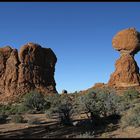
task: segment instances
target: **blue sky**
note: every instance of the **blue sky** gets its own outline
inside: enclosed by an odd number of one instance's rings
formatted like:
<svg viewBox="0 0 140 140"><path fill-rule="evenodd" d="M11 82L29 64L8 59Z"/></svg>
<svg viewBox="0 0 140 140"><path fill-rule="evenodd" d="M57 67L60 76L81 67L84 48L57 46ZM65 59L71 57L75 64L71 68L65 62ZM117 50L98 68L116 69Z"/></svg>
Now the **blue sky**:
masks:
<svg viewBox="0 0 140 140"><path fill-rule="evenodd" d="M48 47L52 49L55 53L58 59L56 66L55 77L57 90L60 92L64 89L68 90L68 92L73 92L77 90L83 90L92 87L95 83L100 82L107 83L109 79L111 74L115 69L115 62L119 57L119 52L115 51L112 47L112 39L115 34L119 31L126 28L133 27L140 31L140 2L0 2L0 48L6 45L10 45L11 47L19 49L20 47L28 42L34 42L39 44L43 47ZM140 68L140 54L138 53L135 57Z"/></svg>

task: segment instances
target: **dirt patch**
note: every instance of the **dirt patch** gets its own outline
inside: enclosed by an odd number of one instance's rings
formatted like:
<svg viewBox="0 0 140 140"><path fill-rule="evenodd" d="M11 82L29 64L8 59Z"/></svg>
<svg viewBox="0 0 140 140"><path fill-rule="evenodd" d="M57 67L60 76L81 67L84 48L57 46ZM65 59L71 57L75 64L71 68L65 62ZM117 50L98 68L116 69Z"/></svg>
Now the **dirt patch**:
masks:
<svg viewBox="0 0 140 140"><path fill-rule="evenodd" d="M51 119L47 118L45 114L26 114L22 116L25 118L23 119L27 120L33 118L37 118L40 122L40 124L36 124L20 123L12 123L10 122L6 124L0 124L0 137L3 138L73 138L77 135L82 134L86 132L92 132L94 131L92 127L87 125L79 126L66 126L60 125L56 119ZM137 128L129 127L125 129L121 129L119 126L119 124L113 124L111 123L106 126L98 127L97 128L95 137L100 138L139 138L140 136L140 128ZM75 117L75 122L81 121L85 121L87 119L85 115L83 113L83 115Z"/></svg>

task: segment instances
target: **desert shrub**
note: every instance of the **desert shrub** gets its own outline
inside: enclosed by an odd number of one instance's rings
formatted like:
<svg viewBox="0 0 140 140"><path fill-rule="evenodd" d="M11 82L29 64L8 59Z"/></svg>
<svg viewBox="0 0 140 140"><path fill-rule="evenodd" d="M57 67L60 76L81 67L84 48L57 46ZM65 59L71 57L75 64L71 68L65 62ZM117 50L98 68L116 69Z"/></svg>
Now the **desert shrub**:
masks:
<svg viewBox="0 0 140 140"><path fill-rule="evenodd" d="M135 107L135 104L139 103L140 99L139 96L139 92L136 90L132 88L131 88L127 90L123 93L122 92L122 96L120 96L120 100L119 105L117 108L120 112L121 113L123 113L131 108Z"/></svg>
<svg viewBox="0 0 140 140"><path fill-rule="evenodd" d="M28 108L22 104L17 104L13 105L1 105L0 108L0 112L3 114L12 115L16 114L20 114L24 113L28 111Z"/></svg>
<svg viewBox="0 0 140 140"><path fill-rule="evenodd" d="M135 106L134 105L132 102L125 101L124 99L120 99L120 101L118 105L117 109L119 113L119 114L123 114L124 113L129 109Z"/></svg>
<svg viewBox="0 0 140 140"><path fill-rule="evenodd" d="M45 111L47 117L50 118L52 118L53 114L54 116L53 109L54 111L53 106L55 108L56 107L58 102L60 102L58 100L60 95L56 94L55 95L51 95L45 96L45 99L49 104L50 105L48 109L47 107Z"/></svg>
<svg viewBox="0 0 140 140"><path fill-rule="evenodd" d="M23 105L27 107L32 110L39 111L44 110L42 109L47 108L48 104L44 98L43 94L39 93L35 91L31 91L31 92L26 94L24 97Z"/></svg>
<svg viewBox="0 0 140 140"><path fill-rule="evenodd" d="M10 115L12 115L20 113L19 110L20 105L16 104L15 105L11 105L10 108L10 109L9 111Z"/></svg>
<svg viewBox="0 0 140 140"><path fill-rule="evenodd" d="M45 100L49 100L51 103L50 109L46 111L46 114L50 116L48 117L53 117L51 116L56 115L58 118L61 124L66 125L70 125L72 124L71 119L71 118L73 114L73 103L70 97L68 96L70 95L65 94L67 95L59 95L49 96L48 99Z"/></svg>
<svg viewBox="0 0 140 140"><path fill-rule="evenodd" d="M87 93L83 95L78 97L77 104L80 111L83 112L87 113L87 117L89 113L89 117L91 120L95 120L97 117L98 119L103 116L104 117L106 117L112 115L112 116L118 114L118 112L117 108L119 104L120 98L119 100L119 96L116 95L115 90L114 90L110 88L99 88L95 90L91 90Z"/></svg>
<svg viewBox="0 0 140 140"><path fill-rule="evenodd" d="M12 113L10 111L11 107L10 105L2 105L1 103L0 108L0 112L1 114L5 114L8 115Z"/></svg>
<svg viewBox="0 0 140 140"><path fill-rule="evenodd" d="M77 106L78 112L85 112L87 114L88 118L92 120L93 122L97 122L97 121L100 117L101 110L102 106L102 103L98 99L95 92L91 92L91 90L89 93L82 95L78 97L77 96L77 100L76 103L77 101Z"/></svg>
<svg viewBox="0 0 140 140"><path fill-rule="evenodd" d="M12 116L11 117L11 122L18 123L24 123L25 122L23 117L21 115L17 114Z"/></svg>
<svg viewBox="0 0 140 140"><path fill-rule="evenodd" d="M139 98L140 93L136 90L132 88L127 90L123 93L123 99L126 101L131 101L135 99Z"/></svg>
<svg viewBox="0 0 140 140"><path fill-rule="evenodd" d="M10 110L10 114L12 115L18 113L18 105L11 105Z"/></svg>
<svg viewBox="0 0 140 140"><path fill-rule="evenodd" d="M19 114L23 114L29 111L30 109L28 107L21 103L17 108L17 113Z"/></svg>
<svg viewBox="0 0 140 140"><path fill-rule="evenodd" d="M121 116L119 108L119 105L121 108L121 104L120 96L117 95L114 89L110 88L97 88L93 90L91 90L85 94L78 96L77 99L76 104L77 102L77 109L79 114L82 113L86 113L88 118L90 119L93 127L95 127L99 125L102 125L108 123L112 123L110 122L116 123L120 120Z"/></svg>
<svg viewBox="0 0 140 140"><path fill-rule="evenodd" d="M85 132L84 134L80 134L74 137L77 138L95 138L94 132L90 133L92 132Z"/></svg>
<svg viewBox="0 0 140 140"><path fill-rule="evenodd" d="M8 122L7 121L7 119L8 115L0 114L0 124Z"/></svg>
<svg viewBox="0 0 140 140"><path fill-rule="evenodd" d="M101 115L105 117L110 116L111 114L111 116L115 115L119 113L118 108L120 101L120 97L117 95L116 94L115 90L111 88L104 88L102 89L98 89L98 91L95 91L97 95L97 99L101 102Z"/></svg>
<svg viewBox="0 0 140 140"><path fill-rule="evenodd" d="M140 125L140 104L137 104L135 107L131 108L125 112L122 118L121 119L121 124L122 128L124 128L128 126L130 126L139 127Z"/></svg>

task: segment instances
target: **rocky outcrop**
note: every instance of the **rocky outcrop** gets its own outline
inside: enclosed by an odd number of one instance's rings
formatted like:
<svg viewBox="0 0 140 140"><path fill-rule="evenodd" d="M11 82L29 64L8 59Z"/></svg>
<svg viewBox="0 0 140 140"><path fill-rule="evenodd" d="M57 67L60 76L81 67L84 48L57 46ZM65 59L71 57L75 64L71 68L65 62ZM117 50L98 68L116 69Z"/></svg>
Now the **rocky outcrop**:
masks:
<svg viewBox="0 0 140 140"><path fill-rule="evenodd" d="M32 90L38 90L36 91L41 92L44 94L53 93L57 93L56 88L55 89L56 84L54 78L55 66L57 59L53 51L49 48L42 48L39 44L29 43L21 47L19 52L15 49L10 48L12 47L7 46L3 48L0 48L0 102L2 102L7 101L5 102L11 101L24 94Z"/></svg>
<svg viewBox="0 0 140 140"><path fill-rule="evenodd" d="M121 87L125 87L138 86L140 85L140 81L139 68L134 58L134 56L140 49L140 36L139 32L137 32L135 28L130 28L121 31L117 33L115 37L113 39L112 44L115 49L120 52L121 56L120 57L116 62L115 67L116 69L114 73L112 74L108 83L109 86Z"/></svg>
<svg viewBox="0 0 140 140"><path fill-rule="evenodd" d="M93 87L97 88L101 88L105 86L105 84L103 83L95 83Z"/></svg>

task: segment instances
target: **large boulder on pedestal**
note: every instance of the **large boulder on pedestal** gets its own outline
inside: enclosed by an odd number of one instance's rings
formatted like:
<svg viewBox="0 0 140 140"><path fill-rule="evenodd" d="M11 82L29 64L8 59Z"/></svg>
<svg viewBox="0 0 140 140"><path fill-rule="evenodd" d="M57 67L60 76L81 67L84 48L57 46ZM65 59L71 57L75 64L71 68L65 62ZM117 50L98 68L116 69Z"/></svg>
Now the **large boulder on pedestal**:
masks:
<svg viewBox="0 0 140 140"><path fill-rule="evenodd" d="M139 68L134 58L134 56L140 49L140 33L134 28L130 28L121 31L116 34L112 41L112 44L115 49L120 52L121 56L116 62L115 67L116 68L114 73L110 76L110 79L108 83L109 86L124 87L136 86L140 85L140 81Z"/></svg>

